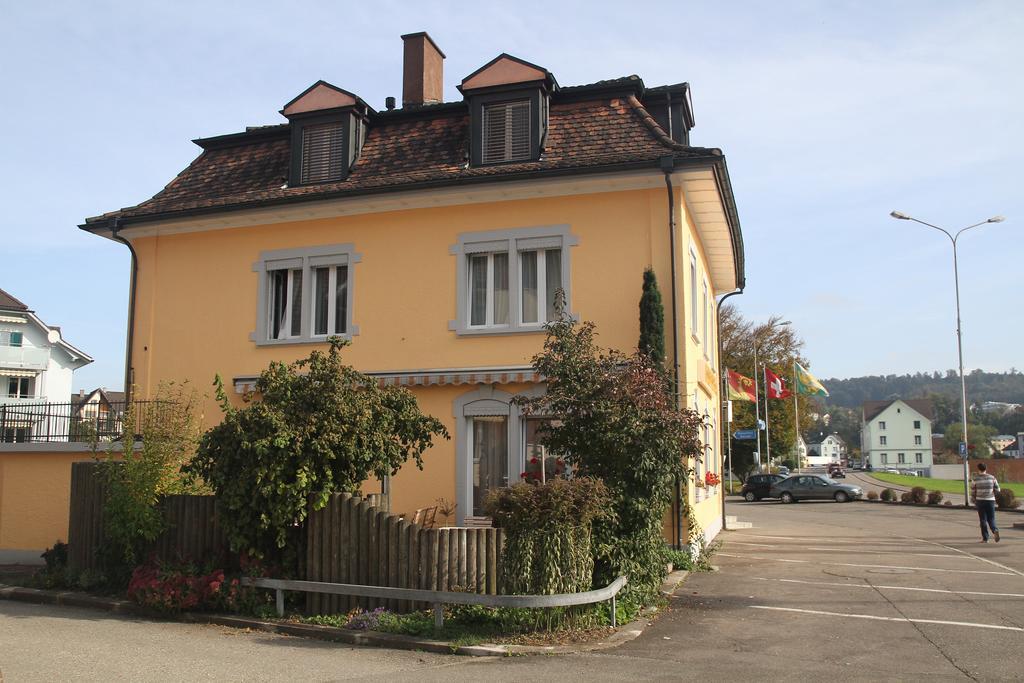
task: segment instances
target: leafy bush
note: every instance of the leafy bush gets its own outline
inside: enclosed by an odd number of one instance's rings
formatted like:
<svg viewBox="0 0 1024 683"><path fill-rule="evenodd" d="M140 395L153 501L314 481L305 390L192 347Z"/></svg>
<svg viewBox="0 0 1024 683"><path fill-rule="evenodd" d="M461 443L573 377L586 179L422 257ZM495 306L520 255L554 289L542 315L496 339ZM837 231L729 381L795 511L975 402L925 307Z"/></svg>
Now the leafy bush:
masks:
<svg viewBox="0 0 1024 683"><path fill-rule="evenodd" d="M942 504L945 506L951 506L953 505L952 501L948 500L947 500Z"/></svg>
<svg viewBox="0 0 1024 683"><path fill-rule="evenodd" d="M914 486L911 491L911 501L916 504L924 504L928 502L928 492L923 486Z"/></svg>
<svg viewBox="0 0 1024 683"><path fill-rule="evenodd" d="M51 571L63 570L67 567L68 559L68 545L64 542L57 540L54 545L47 549L41 554L41 558L44 559L46 570Z"/></svg>
<svg viewBox="0 0 1024 683"><path fill-rule="evenodd" d="M111 574L124 576L146 551L146 546L155 540L165 529L165 521L157 505L161 495L204 492L201 482L185 480L180 468L192 456L199 437L198 395L186 384L162 383L157 390L157 399L143 412L138 412L139 404L133 404L124 418L120 447L111 446L97 473L107 485L103 517L106 547L101 554ZM135 449L133 445L137 437L141 437L141 448Z"/></svg>
<svg viewBox="0 0 1024 683"><path fill-rule="evenodd" d="M1007 488L999 490L996 494L996 502L999 509L1015 509L1021 506L1021 501L1016 498L1014 492Z"/></svg>
<svg viewBox="0 0 1024 683"><path fill-rule="evenodd" d="M231 407L219 377L215 380L216 393L224 414L222 423L203 434L195 457L185 471L208 482L217 494L222 526L233 549L273 560L293 572L306 544L303 523L310 508L323 509L331 492L356 492L371 475L380 478L395 474L410 457L422 468L422 455L436 436L449 438L441 422L420 412L412 392L400 387L380 387L377 381L341 363L340 350L346 343L332 337L328 352L314 351L307 358L288 365L273 361L255 383L259 401L246 396L247 406L239 410Z"/></svg>
<svg viewBox="0 0 1024 683"><path fill-rule="evenodd" d="M238 577L228 579L223 570L217 569L205 574L198 574L194 567L166 565L151 563L135 568L127 590L128 597L144 607L163 613L176 613L187 610L201 610L236 611L242 602L243 592L249 592L242 588Z"/></svg>
<svg viewBox="0 0 1024 683"><path fill-rule="evenodd" d="M520 483L511 487L492 489L485 502L485 508L496 526L507 530L502 552L504 589L509 594L554 594L588 591L592 586L594 560L591 554L591 526L593 520L608 516L610 498L605 484L592 478L581 477L570 480L555 479L543 484Z"/></svg>
<svg viewBox="0 0 1024 683"><path fill-rule="evenodd" d="M867 499L870 500L877 500L879 499L879 495L877 492L873 491L869 491L867 494Z"/></svg>
<svg viewBox="0 0 1024 683"><path fill-rule="evenodd" d="M548 324L544 350L531 361L548 382L545 396L515 398L525 412L557 418L542 434L551 451L565 458L577 474L602 480L610 492L614 514L593 521L594 584L604 586L622 574L630 577L623 601L633 596L640 605L654 599L664 573L662 523L677 481L686 481L691 473L686 466L688 459L699 460L705 450L699 436L705 420L695 412L678 408L663 369L641 353L630 355L597 347L594 323L578 323L563 314L557 322Z"/></svg>
<svg viewBox="0 0 1024 683"><path fill-rule="evenodd" d="M675 549L665 545L662 550L663 562L665 565L672 564L675 570L691 570L694 564L692 556L689 552Z"/></svg>
<svg viewBox="0 0 1024 683"><path fill-rule="evenodd" d="M907 492L902 492L900 496L900 501L903 503L915 503L914 494L909 491Z"/></svg>
<svg viewBox="0 0 1024 683"><path fill-rule="evenodd" d="M934 490L927 494L927 503L930 505L936 505L940 504L944 500L944 496L942 492L938 490Z"/></svg>
<svg viewBox="0 0 1024 683"><path fill-rule="evenodd" d="M880 499L885 502L892 502L896 500L896 496L894 490L890 488L886 488L882 490L880 495Z"/></svg>

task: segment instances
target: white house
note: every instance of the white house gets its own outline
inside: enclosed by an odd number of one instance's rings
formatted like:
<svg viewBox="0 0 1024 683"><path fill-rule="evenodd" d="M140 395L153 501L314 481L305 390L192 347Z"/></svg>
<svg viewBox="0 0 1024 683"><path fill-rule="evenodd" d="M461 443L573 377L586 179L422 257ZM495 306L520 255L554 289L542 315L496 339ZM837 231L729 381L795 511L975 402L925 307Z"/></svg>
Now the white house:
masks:
<svg viewBox="0 0 1024 683"><path fill-rule="evenodd" d="M932 454L931 421L934 415L931 401L926 399L895 399L883 401L868 401L863 404L861 443L862 453L866 463L874 470L894 469L915 471L920 474L932 466Z"/></svg>
<svg viewBox="0 0 1024 683"><path fill-rule="evenodd" d="M816 432L807 434L804 438L807 445L807 452L806 461L808 466L813 467L827 466L831 464L841 464L846 454L846 443L837 433Z"/></svg>
<svg viewBox="0 0 1024 683"><path fill-rule="evenodd" d="M52 434L66 434L70 413L69 397L71 393L73 370L92 362L92 358L63 339L59 328L47 325L22 302L0 289L0 442L27 441L45 432L53 441ZM47 403L66 404L68 409L62 411L58 408L40 406Z"/></svg>

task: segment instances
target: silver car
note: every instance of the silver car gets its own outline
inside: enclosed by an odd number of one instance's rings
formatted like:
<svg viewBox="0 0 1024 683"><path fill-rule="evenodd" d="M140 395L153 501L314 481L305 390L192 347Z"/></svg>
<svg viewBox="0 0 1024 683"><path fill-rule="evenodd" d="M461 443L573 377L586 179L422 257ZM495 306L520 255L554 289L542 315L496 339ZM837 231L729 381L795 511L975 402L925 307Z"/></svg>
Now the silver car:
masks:
<svg viewBox="0 0 1024 683"><path fill-rule="evenodd" d="M802 474L789 477L773 486L770 493L770 497L778 497L783 503L791 503L801 500L826 500L831 499L841 503L862 498L864 494L862 489L857 486L839 483L827 477L819 475L806 475Z"/></svg>

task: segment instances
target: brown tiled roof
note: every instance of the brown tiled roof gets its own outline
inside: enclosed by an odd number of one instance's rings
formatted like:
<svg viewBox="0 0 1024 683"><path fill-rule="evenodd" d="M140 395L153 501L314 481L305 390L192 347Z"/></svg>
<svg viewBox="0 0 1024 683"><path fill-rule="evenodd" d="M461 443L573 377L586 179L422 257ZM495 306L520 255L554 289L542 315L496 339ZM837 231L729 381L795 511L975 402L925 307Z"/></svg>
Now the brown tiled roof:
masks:
<svg viewBox="0 0 1024 683"><path fill-rule="evenodd" d="M468 167L469 107L461 102L419 108L414 117L400 111L374 114L360 156L345 181L288 188L290 133L289 124L261 127L226 138L198 141L205 151L159 193L138 205L87 219L85 228L100 228L115 218L130 219L255 206L260 204L333 197L488 179L514 179L548 172L554 174L638 165L653 165L667 155L677 159L722 158L719 150L678 145L663 131L632 92L610 93L607 85L628 84L635 89L636 77L598 84L589 100L586 88L567 89L572 96L551 101L548 134L541 160L481 167Z"/></svg>
<svg viewBox="0 0 1024 683"><path fill-rule="evenodd" d="M865 421L869 421L878 415L897 400L901 400L906 404L918 412L924 417L929 420L934 420L934 413L932 401L928 399L889 399L891 400L873 401L865 401L863 404L863 413Z"/></svg>
<svg viewBox="0 0 1024 683"><path fill-rule="evenodd" d="M0 288L0 309L10 310L27 311L28 307L23 303L5 291Z"/></svg>

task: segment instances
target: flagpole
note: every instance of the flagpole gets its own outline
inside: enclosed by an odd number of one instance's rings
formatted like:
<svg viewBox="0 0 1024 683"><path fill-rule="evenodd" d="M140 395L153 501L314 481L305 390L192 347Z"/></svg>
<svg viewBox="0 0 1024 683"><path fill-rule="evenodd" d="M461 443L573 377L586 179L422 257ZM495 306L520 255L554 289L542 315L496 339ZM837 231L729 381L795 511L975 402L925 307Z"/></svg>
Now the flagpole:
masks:
<svg viewBox="0 0 1024 683"><path fill-rule="evenodd" d="M755 414L756 420L755 429L757 441L758 469L763 472L761 465L761 444L760 433L761 429L760 412L760 403L757 376L757 346L755 340L754 351L754 373L753 371L755 386Z"/></svg>
<svg viewBox="0 0 1024 683"><path fill-rule="evenodd" d="M730 493L734 492L733 468L731 454L731 442L732 438L731 429L731 411L725 406L726 417L725 421L725 435L727 446L727 457L729 473L729 479L730 485L729 489ZM726 406L728 405L729 397L728 387L729 379L729 371L726 367L726 372L723 378L723 388L726 398Z"/></svg>
<svg viewBox="0 0 1024 683"><path fill-rule="evenodd" d="M767 386L767 371L766 364L763 364L762 368L763 378L763 384L766 389L765 412L765 429L766 461L769 472L771 467L770 448L770 430L768 404L769 392Z"/></svg>
<svg viewBox="0 0 1024 683"><path fill-rule="evenodd" d="M799 445L801 436L800 437L799 429L798 386L795 380L796 379L796 375L795 360L793 369L794 375L793 389L795 424L795 451L797 467L798 471L802 466L802 462Z"/></svg>

